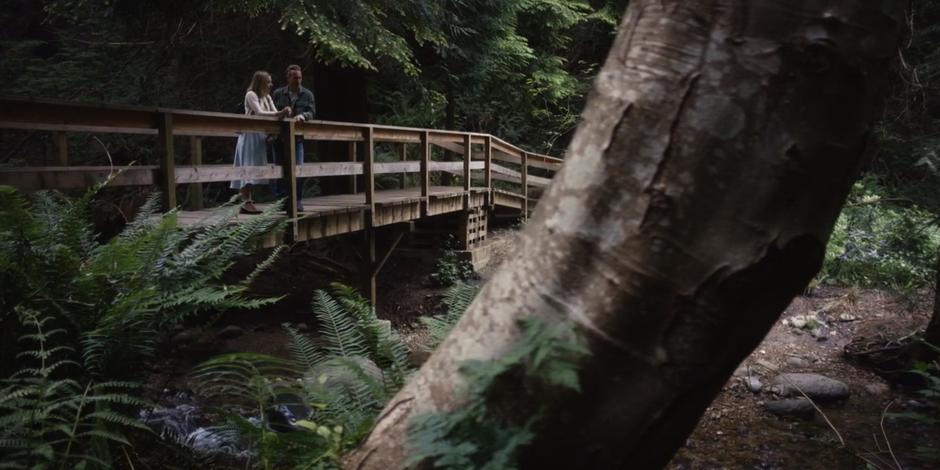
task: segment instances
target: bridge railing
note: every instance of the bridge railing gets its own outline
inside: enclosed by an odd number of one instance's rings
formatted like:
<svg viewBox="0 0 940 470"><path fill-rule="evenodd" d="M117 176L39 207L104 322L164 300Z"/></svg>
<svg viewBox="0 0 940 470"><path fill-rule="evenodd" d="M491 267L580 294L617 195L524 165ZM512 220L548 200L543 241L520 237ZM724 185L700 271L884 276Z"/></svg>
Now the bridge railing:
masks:
<svg viewBox="0 0 940 470"><path fill-rule="evenodd" d="M58 137L59 153L55 166L0 167L0 183L26 189L71 189L88 187L107 178L114 168L108 166L69 166L64 136L66 132L155 135L160 165L134 166L126 169L111 181L111 186L157 185L161 190L167 207L176 207L176 185L218 182L245 179L284 179L291 195L296 194L296 178L347 176L355 183L355 177L362 174L366 203L374 212L375 196L375 175L420 173L421 197L429 196L431 172L445 172L467 176L462 179L464 191L470 191L474 172L490 194L503 193L520 198L523 214L528 212L530 188L547 186L551 179L529 173L533 169L543 174L556 172L561 166L561 159L526 151L489 134L327 121L294 122L288 119L152 107L83 104L0 97L0 128L51 131ZM234 137L242 132L261 132L279 136L286 157L282 165L235 167L230 164L201 164L201 137ZM315 162L296 165L294 157L294 139L298 136L310 141L348 142L348 161ZM375 162L376 143L390 143L397 146L400 162ZM191 137L191 157L188 165L178 165L174 140L178 136ZM435 161L432 156L432 144L461 156L463 161ZM518 189L507 191L494 190L493 180L507 181ZM418 160L407 160L407 145L418 145ZM287 214L295 219L297 212L291 196L287 202ZM508 167L505 162L517 166L518 170Z"/></svg>

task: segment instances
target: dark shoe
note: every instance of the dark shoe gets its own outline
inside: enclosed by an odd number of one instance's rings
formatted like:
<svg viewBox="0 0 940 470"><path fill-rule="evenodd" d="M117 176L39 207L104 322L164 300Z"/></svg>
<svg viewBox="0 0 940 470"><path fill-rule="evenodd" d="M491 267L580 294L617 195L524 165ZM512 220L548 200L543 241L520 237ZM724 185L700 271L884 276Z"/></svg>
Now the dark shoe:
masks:
<svg viewBox="0 0 940 470"><path fill-rule="evenodd" d="M240 210L240 214L259 214L263 212L255 206L252 201L248 201L243 204Z"/></svg>

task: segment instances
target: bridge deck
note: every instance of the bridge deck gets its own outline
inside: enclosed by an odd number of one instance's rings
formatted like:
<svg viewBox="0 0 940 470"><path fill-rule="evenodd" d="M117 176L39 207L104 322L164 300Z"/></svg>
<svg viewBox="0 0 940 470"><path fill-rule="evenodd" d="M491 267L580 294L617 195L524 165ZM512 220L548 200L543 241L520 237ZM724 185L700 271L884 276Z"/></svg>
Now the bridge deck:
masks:
<svg viewBox="0 0 940 470"><path fill-rule="evenodd" d="M484 206L487 202L488 189L484 187L475 187L466 192L461 187L447 186L431 186L427 200L421 196L421 188L411 188L375 191L376 209L371 221L374 227L412 221L422 217L450 213ZM313 197L303 199L304 212L298 213L298 241L310 240L354 232L365 229L370 216L364 193ZM178 218L180 225L197 225L210 218L211 210L180 211ZM522 205L521 196L516 196L520 201L513 201L511 194L497 194L493 203L517 208ZM246 220L255 216L247 214L238 214L238 220ZM277 245L278 239L264 240L266 246ZM262 209L267 204L258 204Z"/></svg>

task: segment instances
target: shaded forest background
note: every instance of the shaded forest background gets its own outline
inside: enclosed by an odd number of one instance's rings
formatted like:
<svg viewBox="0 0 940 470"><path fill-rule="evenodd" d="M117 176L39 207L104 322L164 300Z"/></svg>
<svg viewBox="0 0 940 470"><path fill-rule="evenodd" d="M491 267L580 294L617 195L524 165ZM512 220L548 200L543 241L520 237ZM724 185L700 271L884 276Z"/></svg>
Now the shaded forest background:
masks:
<svg viewBox="0 0 940 470"><path fill-rule="evenodd" d="M1 77L9 84L3 94L84 102L147 105L237 113L253 70L270 70L277 86L284 85L284 68L291 63L301 64L305 71L304 84L315 91L320 119L489 132L534 151L561 155L573 131L592 78L607 51L626 1L486 0L384 2L373 0L291 1L174 1L66 0L44 1L12 0L0 15ZM119 144L111 153L123 157Z"/></svg>
<svg viewBox="0 0 940 470"><path fill-rule="evenodd" d="M0 14L0 79L5 85L2 95L83 102L146 105L237 113L253 70L264 69L273 73L276 87L284 84L283 68L294 62L305 68L305 84L316 92L319 119L488 132L534 151L562 157L593 79L608 49L628 0L406 0L395 2L372 0L161 0L144 2L113 0L10 0ZM940 7L935 2L915 1L911 3L908 38L899 54L899 69L868 168L889 202L906 207L916 205L935 214L940 212L940 99ZM53 141L47 133L3 133L3 163L38 165L37 158L52 159ZM108 136L107 149L115 164L153 163L151 141L137 137ZM78 163L105 160L101 147L85 136L71 136L71 160ZM207 147L206 163L231 161L232 144L224 141Z"/></svg>
<svg viewBox="0 0 940 470"><path fill-rule="evenodd" d="M153 0L9 0L0 14L0 81L5 84L2 95L51 100L154 106L237 113L253 70L270 70L277 86L283 85L285 66L295 62L304 68L305 85L315 90L320 119L489 132L532 151L563 157L594 77L606 55L627 0L304 0ZM140 380L140 370L124 370L128 364L152 364L158 347L190 314L242 305L244 288L227 291L232 298L190 290L219 281L229 258L214 258L209 238L190 250L188 238L146 211L125 237L115 237L105 250L95 246L104 239L75 221L86 216L85 200L73 204L42 196L29 207L50 210L29 217L13 210L3 222L10 227L29 227L23 234L6 231L11 247L27 246L21 238L43 249L6 251L3 311L21 313L0 318L18 326L6 330L6 344L27 333L62 320L39 293L58 292L78 301L73 313L82 319L60 343L83 354L82 366L73 374L83 386L107 379ZM923 0L911 3L907 39L901 49L888 105L873 137L872 153L834 232L820 282L921 292L935 281L940 231L940 4ZM152 138L102 135L100 143L86 135L70 135L70 160L75 164L154 164ZM51 162L56 149L48 132L0 132L0 165L43 165ZM134 429L135 406L144 406L129 399L112 407L126 414L88 417L77 411L92 431L109 419ZM153 253L200 253L197 261L182 258L153 268L137 256L143 246ZM231 162L233 140L216 139L206 146L205 163ZM153 299L123 298L112 290L127 279L138 280ZM363 436L350 432L343 442L330 441L314 450L333 459ZM389 386L356 421L342 422L342 429L363 429L391 390ZM2 383L15 391L32 385L48 391L49 373L25 384L11 380ZM378 332L377 319L352 316L369 335ZM0 193L9 208L30 206L12 194ZM180 313L168 320L156 319L151 312L171 307ZM61 398L52 394L27 404L38 409ZM315 149L317 159L330 159L329 147ZM124 272L110 269L114 259L126 261ZM45 423L37 423L35 440L45 437ZM82 241L66 248L56 238ZM117 396L106 388L89 396ZM144 338L124 335L127 331L144 331ZM350 311L368 312L357 300ZM82 396L82 386L62 395ZM179 277L176 261L190 277ZM281 448L271 445L271 455L281 455ZM222 189L215 197L222 201L229 195ZM322 367L319 358L304 366ZM62 259L72 260L63 270Z"/></svg>

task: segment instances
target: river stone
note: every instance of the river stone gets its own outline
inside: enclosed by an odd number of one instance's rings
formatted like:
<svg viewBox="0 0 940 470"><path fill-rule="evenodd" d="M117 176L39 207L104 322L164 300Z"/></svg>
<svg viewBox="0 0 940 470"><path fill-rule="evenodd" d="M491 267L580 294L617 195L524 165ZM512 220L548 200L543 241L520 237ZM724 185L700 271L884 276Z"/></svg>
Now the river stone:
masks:
<svg viewBox="0 0 940 470"><path fill-rule="evenodd" d="M778 416L791 416L809 420L813 418L815 414L815 410L810 401L804 398L795 398L793 399L786 399L767 402L764 405L766 410Z"/></svg>
<svg viewBox="0 0 940 470"><path fill-rule="evenodd" d="M778 376L772 381L770 390L774 393L785 397L801 395L797 388L814 400L826 400L833 401L846 399L849 395L849 388L845 383L818 374L806 373L786 373Z"/></svg>
<svg viewBox="0 0 940 470"><path fill-rule="evenodd" d="M799 369L807 367L810 364L804 359L799 357L793 356L788 356L786 360L786 365L789 367Z"/></svg>
<svg viewBox="0 0 940 470"><path fill-rule="evenodd" d="M176 345L188 344L195 342L199 335L198 331L192 330L185 330L175 335L171 338L171 342Z"/></svg>
<svg viewBox="0 0 940 470"><path fill-rule="evenodd" d="M763 386L762 382L760 381L758 377L754 376L750 376L745 379L745 382L749 390L754 393L758 393L762 390Z"/></svg>
<svg viewBox="0 0 940 470"><path fill-rule="evenodd" d="M218 337L222 339L230 339L238 337L244 334L243 329L235 325L229 325L223 329L218 333Z"/></svg>
<svg viewBox="0 0 940 470"><path fill-rule="evenodd" d="M810 332L811 336L817 339L817 341L826 341L829 337L829 330L826 326L818 325Z"/></svg>

